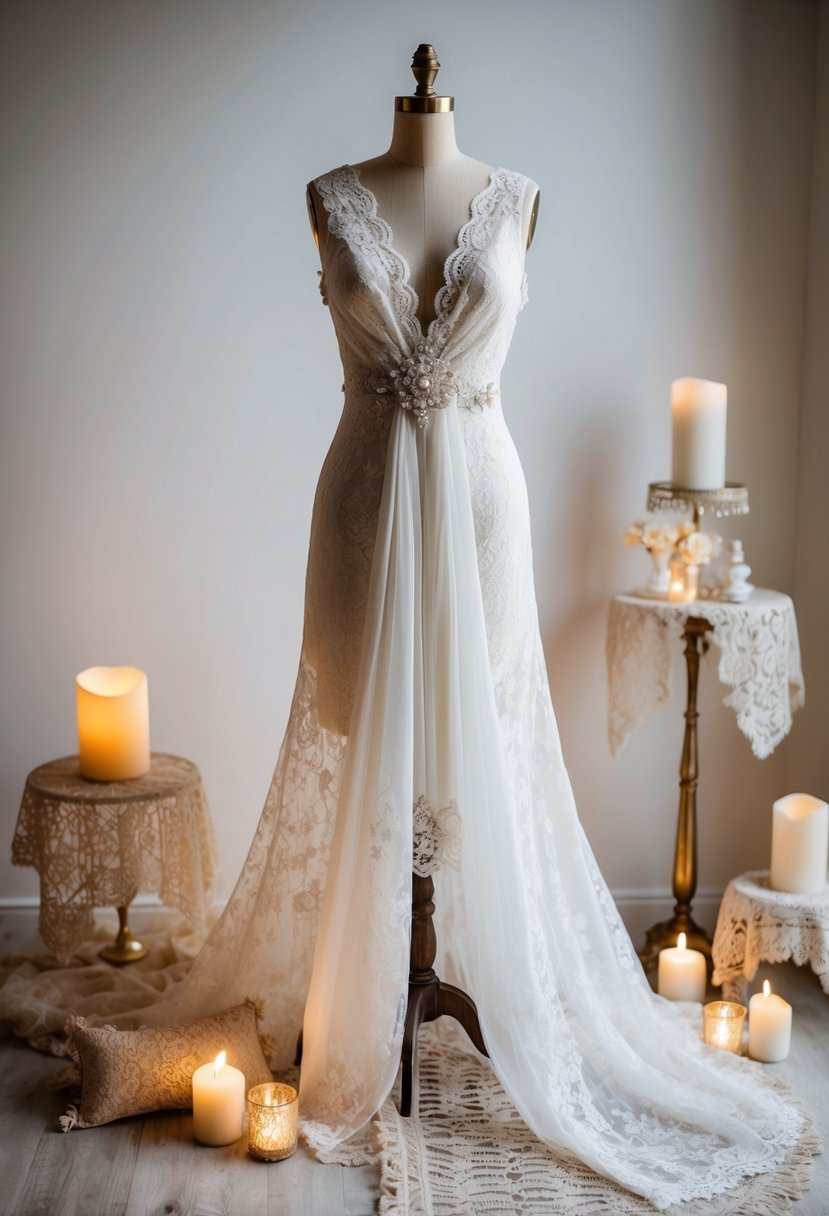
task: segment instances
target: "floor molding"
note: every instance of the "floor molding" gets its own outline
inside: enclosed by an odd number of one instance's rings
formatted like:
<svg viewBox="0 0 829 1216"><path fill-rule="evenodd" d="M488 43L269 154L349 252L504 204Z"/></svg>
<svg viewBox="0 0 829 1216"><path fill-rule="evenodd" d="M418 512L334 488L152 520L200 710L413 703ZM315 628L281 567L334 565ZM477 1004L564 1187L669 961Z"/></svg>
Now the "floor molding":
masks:
<svg viewBox="0 0 829 1216"><path fill-rule="evenodd" d="M673 895L667 887L612 888L611 892L628 930L637 948L643 944L645 934L650 926L670 916L674 901ZM40 900L35 895L0 899L0 915L14 919L22 930L32 932L36 930ZM695 918L712 934L714 929L718 910L723 892L718 888L703 888L696 894L693 905ZM157 897L150 895L139 895L130 906L130 922L133 928L143 927L150 919L157 921L163 906ZM101 909L99 916L108 923L115 920L115 909ZM214 906L216 914L220 913L224 905L223 900L216 900Z"/></svg>

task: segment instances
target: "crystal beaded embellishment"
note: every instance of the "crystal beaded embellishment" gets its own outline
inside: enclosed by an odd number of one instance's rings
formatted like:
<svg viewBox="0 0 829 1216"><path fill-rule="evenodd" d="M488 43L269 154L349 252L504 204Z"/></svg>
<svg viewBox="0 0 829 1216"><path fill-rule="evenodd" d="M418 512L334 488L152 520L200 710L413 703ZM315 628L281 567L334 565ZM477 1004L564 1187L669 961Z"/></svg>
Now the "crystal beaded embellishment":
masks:
<svg viewBox="0 0 829 1216"><path fill-rule="evenodd" d="M423 428L428 425L428 411L447 407L455 391L455 381L454 374L448 364L436 354L432 345L426 341L418 342L412 355L401 361L398 367L389 373L390 391L396 394L403 409L411 411L416 418L419 427ZM377 390L381 394L388 390L384 387Z"/></svg>

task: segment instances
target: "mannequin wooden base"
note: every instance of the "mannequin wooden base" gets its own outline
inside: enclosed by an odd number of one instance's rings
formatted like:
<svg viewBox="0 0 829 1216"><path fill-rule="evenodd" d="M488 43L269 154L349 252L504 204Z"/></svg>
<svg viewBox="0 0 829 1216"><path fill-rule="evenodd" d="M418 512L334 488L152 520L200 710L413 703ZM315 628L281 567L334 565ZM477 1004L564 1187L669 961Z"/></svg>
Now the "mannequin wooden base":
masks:
<svg viewBox="0 0 829 1216"><path fill-rule="evenodd" d="M412 928L408 1001L403 1040L400 1113L404 1118L411 1115L418 1029L423 1024L444 1015L453 1017L462 1025L474 1045L483 1055L487 1055L475 1004L470 996L457 987L441 982L433 968L437 945L433 921L434 907L434 886L432 878L412 875Z"/></svg>

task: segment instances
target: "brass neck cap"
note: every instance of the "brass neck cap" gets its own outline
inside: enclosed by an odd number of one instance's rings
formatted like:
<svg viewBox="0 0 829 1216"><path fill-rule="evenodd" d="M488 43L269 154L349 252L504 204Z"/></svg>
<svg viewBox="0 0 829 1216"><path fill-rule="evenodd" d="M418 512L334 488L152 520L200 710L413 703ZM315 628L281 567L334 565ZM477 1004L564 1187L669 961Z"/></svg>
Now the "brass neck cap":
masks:
<svg viewBox="0 0 829 1216"><path fill-rule="evenodd" d="M414 53L411 68L417 83L414 95L395 98L395 110L399 112L424 113L440 113L454 111L454 98L450 96L436 96L434 85L440 66L434 47L430 44L420 44Z"/></svg>

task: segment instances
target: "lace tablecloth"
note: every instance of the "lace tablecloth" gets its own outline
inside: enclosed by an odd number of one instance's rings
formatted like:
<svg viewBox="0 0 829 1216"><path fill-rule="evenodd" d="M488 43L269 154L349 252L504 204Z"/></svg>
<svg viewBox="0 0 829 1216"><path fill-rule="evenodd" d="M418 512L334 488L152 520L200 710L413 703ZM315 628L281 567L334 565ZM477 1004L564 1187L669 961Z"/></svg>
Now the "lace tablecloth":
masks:
<svg viewBox="0 0 829 1216"><path fill-rule="evenodd" d="M153 752L149 774L131 781L108 783L87 780L80 776L78 756L65 757L36 768L27 778L12 846L12 863L36 868L40 876L40 931L46 946L65 964L93 929L94 907L127 905L139 889L158 893L165 904L179 908L193 931L199 934L207 929L208 901L214 878L214 836L207 800L198 768L189 759Z"/></svg>
<svg viewBox="0 0 829 1216"><path fill-rule="evenodd" d="M671 697L674 649L689 617L704 618L714 626L710 639L719 649L718 679L732 689L723 703L735 711L739 728L750 742L755 756L761 759L771 754L791 728L793 712L804 704L804 685L794 604L784 593L757 588L743 605L710 600L685 603L651 600L631 595L616 595L611 604L607 641L609 704L608 728L611 751L616 756L630 733L639 728L656 709Z"/></svg>
<svg viewBox="0 0 829 1216"><path fill-rule="evenodd" d="M829 886L815 894L797 894L777 891L770 888L768 870L744 873L729 883L721 904L712 949L714 985L723 985L731 999L744 999L748 984L754 979L760 962L778 963L790 960L799 965L809 965L819 978L824 991L829 995Z"/></svg>

